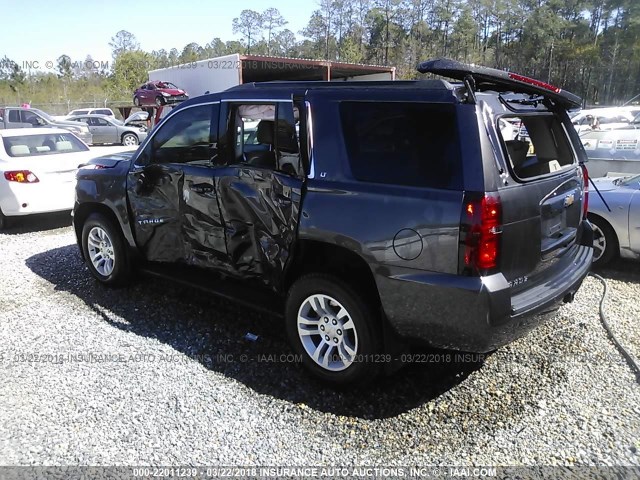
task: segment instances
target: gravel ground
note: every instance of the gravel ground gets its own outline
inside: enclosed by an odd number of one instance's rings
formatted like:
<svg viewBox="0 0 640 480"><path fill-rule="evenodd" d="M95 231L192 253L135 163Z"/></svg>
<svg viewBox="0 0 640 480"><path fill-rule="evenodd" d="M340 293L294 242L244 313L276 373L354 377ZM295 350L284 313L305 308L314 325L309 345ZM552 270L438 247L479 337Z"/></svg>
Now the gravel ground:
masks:
<svg viewBox="0 0 640 480"><path fill-rule="evenodd" d="M626 363L608 340L597 316L602 287L596 279L588 278L573 303L562 308L556 318L515 343L479 361L464 361L445 351L444 361L412 365L362 392L334 392L311 380L298 364L279 356L291 354L280 321L163 281L142 278L129 289L110 290L95 283L80 260L67 215L30 218L0 237L0 464L49 465L349 465L640 465L640 388ZM621 263L602 273L611 285L607 309L613 330L638 360L640 356L640 276L637 265ZM244 339L247 331L259 336L257 342Z"/></svg>

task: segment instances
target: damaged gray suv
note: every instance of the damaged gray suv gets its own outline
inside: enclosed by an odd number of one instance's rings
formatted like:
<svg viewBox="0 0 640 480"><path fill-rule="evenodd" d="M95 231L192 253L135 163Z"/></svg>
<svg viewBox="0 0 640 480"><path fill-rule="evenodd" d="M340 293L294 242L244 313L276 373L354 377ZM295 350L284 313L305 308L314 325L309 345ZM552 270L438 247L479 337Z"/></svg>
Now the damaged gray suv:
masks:
<svg viewBox="0 0 640 480"><path fill-rule="evenodd" d="M386 82L281 82L248 84L186 101L169 114L135 152L96 158L79 170L73 223L81 253L93 276L106 285L126 284L133 268L199 287L259 309L283 315L292 346L312 374L334 384L351 385L371 380L414 343L472 352L487 352L518 338L574 297L592 262L592 230L586 218L588 193L584 150L565 110L580 105L580 98L561 89L520 75L441 59L422 63L418 70L454 79Z"/></svg>

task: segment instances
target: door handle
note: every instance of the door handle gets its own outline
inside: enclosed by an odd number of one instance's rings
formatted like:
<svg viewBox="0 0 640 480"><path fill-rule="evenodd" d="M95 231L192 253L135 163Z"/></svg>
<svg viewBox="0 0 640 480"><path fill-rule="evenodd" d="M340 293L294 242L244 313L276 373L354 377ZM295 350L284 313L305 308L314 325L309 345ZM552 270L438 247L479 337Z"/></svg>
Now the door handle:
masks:
<svg viewBox="0 0 640 480"><path fill-rule="evenodd" d="M276 194L275 198L276 198L277 203L281 206L287 206L291 205L292 201L291 198L281 194Z"/></svg>
<svg viewBox="0 0 640 480"><path fill-rule="evenodd" d="M213 186L208 184L194 184L190 185L191 192L192 191L198 194L207 194L213 192L214 190Z"/></svg>

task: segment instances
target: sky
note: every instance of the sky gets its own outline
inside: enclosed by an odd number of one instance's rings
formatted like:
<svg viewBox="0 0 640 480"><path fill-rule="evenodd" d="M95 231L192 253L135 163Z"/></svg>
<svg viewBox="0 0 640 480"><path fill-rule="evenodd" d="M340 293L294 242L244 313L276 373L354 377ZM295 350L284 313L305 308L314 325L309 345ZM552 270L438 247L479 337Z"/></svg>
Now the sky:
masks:
<svg viewBox="0 0 640 480"><path fill-rule="evenodd" d="M0 58L6 56L20 65L35 67L34 61L38 62L39 68L45 68L48 61L55 65L57 57L65 53L74 60L83 61L89 54L96 61L110 62L112 58L109 43L114 35L121 30L127 30L135 35L142 49L146 51L177 48L180 52L188 43L195 42L203 46L218 36L224 41L241 38L232 33L232 20L246 8L260 12L275 6L289 23L285 27L291 30L299 37L299 31L306 26L313 10L319 8L315 0L250 0L246 1L190 0L38 0L34 1L16 0L0 0L0 11L2 15L2 28L0 32Z"/></svg>

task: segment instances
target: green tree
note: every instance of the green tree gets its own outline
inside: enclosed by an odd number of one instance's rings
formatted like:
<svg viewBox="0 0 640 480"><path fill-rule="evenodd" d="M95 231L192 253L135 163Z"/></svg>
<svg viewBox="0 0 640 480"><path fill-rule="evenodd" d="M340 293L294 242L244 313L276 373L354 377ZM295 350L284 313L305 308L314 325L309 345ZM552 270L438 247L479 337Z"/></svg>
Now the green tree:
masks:
<svg viewBox="0 0 640 480"><path fill-rule="evenodd" d="M267 54L270 55L272 47L272 37L276 34L276 30L282 27L288 23L280 13L277 8L267 8L262 14L261 23L263 28L267 33Z"/></svg>
<svg viewBox="0 0 640 480"><path fill-rule="evenodd" d="M125 30L119 30L115 36L111 38L111 42L108 43L112 50L112 56L115 60L121 53L125 52L138 50L140 46L134 34Z"/></svg>
<svg viewBox="0 0 640 480"><path fill-rule="evenodd" d="M148 80L148 74L149 66L153 65L153 58L149 53L138 50L132 51L122 51L114 61L113 73L109 79L108 90L112 98L120 100L129 100L136 88Z"/></svg>
<svg viewBox="0 0 640 480"><path fill-rule="evenodd" d="M232 24L232 29L234 34L239 33L246 44L246 53L250 54L252 44L262 31L262 15L253 10L246 9L241 12L240 16L233 19Z"/></svg>

